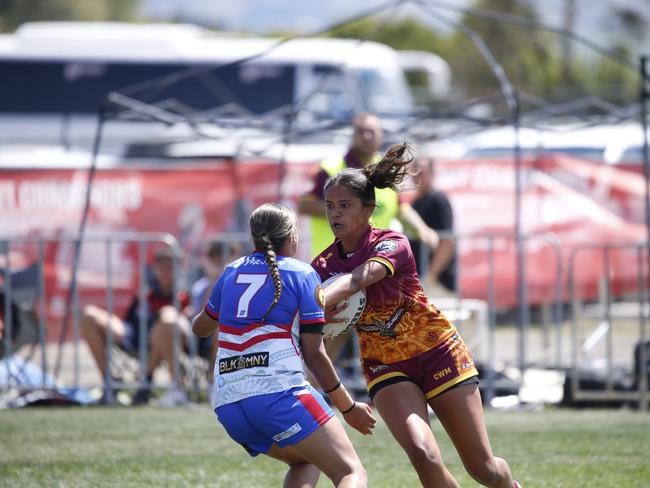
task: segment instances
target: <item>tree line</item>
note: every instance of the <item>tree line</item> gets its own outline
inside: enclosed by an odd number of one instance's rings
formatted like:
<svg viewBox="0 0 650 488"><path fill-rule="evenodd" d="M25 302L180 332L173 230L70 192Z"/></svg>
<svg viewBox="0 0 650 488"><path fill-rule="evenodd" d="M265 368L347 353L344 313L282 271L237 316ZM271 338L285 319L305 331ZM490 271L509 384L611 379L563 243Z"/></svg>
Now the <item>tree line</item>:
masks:
<svg viewBox="0 0 650 488"><path fill-rule="evenodd" d="M621 105L633 103L637 100L639 91L639 77L637 72L609 57L601 56L577 56L574 42L556 34L465 14L460 17L459 22L463 29L442 30L433 28L434 19L426 23L413 17L383 18L366 18L332 29L327 36L371 40L387 44L398 50L418 50L429 51L443 57L451 66L454 83L454 96L451 101L497 97L501 94L498 81L476 47L462 30L470 30L481 37L518 91L531 94L551 102L564 101L590 95ZM46 20L144 21L137 14L138 0L0 0L0 31L13 32L22 22ZM649 8L636 10L612 3L609 13L628 37L609 47L618 54L633 60L629 42L647 40L650 29L650 0L638 0ZM521 16L533 21L540 20L536 8L541 4L528 0L477 0L471 7L492 12ZM564 28L571 29L576 19L576 0L563 0Z"/></svg>
<svg viewBox="0 0 650 488"><path fill-rule="evenodd" d="M587 56L577 56L575 42L558 34L464 14L459 20L460 24L478 35L486 44L516 89L551 102L560 102L587 96L595 96L616 104L625 105L638 101L639 81L638 71L610 57L594 54ZM437 54L448 62L452 71L457 100L495 97L500 94L500 87L496 77L471 40L460 28L446 33L432 28L421 20L406 17L388 22L381 18L366 18L334 29L328 34L332 36L378 41L399 50L423 50ZM501 12L538 21L539 16L533 3L522 0L480 0L472 4L475 8L493 12ZM612 5L611 16L619 15L632 26L644 25L649 28L650 16L634 16L628 11L619 12ZM617 55L635 61L629 45L622 41L608 48ZM640 0L648 5L650 12L650 1ZM639 29L639 34L644 37L643 29ZM632 34L627 41L635 40Z"/></svg>

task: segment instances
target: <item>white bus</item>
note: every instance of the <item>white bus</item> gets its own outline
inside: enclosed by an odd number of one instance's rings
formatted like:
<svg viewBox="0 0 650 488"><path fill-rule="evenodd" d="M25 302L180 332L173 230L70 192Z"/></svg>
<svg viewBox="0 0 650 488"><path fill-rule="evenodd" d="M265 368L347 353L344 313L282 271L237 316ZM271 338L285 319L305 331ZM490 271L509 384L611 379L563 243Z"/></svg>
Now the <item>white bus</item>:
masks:
<svg viewBox="0 0 650 488"><path fill-rule="evenodd" d="M41 22L22 25L14 34L0 36L0 139L0 143L33 142L90 145L95 129L96 114L110 92L125 93L139 101L152 104L178 114L203 114L205 119L225 113L241 117L279 117L298 108L299 121L321 118L346 121L356 112L371 111L387 117L414 112L414 105L397 52L383 44L337 39L296 39L281 43L275 39L223 37L192 25L59 22ZM107 141L131 137L134 130L124 122L107 128ZM137 134L150 140L157 124L149 124L147 128L139 127ZM175 74L179 77L175 83L159 83L164 79Z"/></svg>

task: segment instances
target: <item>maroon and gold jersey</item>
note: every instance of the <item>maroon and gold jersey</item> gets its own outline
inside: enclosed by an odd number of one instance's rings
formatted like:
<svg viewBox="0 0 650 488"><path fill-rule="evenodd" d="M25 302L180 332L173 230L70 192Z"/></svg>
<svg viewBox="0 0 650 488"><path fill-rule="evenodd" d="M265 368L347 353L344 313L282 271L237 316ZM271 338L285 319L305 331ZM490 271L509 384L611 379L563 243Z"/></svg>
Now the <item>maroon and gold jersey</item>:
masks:
<svg viewBox="0 0 650 488"><path fill-rule="evenodd" d="M336 274L347 273L367 261L377 261L388 269L387 277L366 288L367 303L356 328L359 338L362 359L373 359L389 364L417 356L436 347L451 337L456 331L454 325L445 318L435 306L430 303L420 284L413 255L407 238L399 232L368 227L355 252L343 254L338 240L313 260L312 265L323 281Z"/></svg>

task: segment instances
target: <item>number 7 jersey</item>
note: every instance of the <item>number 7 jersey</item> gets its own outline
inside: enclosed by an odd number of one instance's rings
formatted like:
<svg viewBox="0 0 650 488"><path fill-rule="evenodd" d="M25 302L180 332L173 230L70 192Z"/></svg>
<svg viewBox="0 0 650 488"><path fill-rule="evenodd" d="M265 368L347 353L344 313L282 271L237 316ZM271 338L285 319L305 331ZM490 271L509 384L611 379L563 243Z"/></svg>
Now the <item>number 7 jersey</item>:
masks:
<svg viewBox="0 0 650 488"><path fill-rule="evenodd" d="M212 401L214 408L253 396L284 391L290 388L307 384L304 373L299 338L301 330L320 328L324 322L324 314L321 300L320 279L316 273L308 264L287 256L278 256L277 261L283 288L279 301L265 320L261 321L274 299L275 290L263 252L255 252L228 265L214 286L205 308L206 313L219 322L218 352L214 370L215 384Z"/></svg>

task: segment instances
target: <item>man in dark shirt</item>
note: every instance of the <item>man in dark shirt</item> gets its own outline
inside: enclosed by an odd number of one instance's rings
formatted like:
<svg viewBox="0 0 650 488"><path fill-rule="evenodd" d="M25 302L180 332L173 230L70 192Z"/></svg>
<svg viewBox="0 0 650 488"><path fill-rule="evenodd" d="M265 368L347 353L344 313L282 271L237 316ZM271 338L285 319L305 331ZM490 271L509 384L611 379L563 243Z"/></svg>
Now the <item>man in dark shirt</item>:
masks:
<svg viewBox="0 0 650 488"><path fill-rule="evenodd" d="M450 296L456 291L455 240L449 235L453 230L453 211L448 198L444 193L434 188L435 170L435 164L432 158L421 157L417 159L415 166L420 171L414 178L417 188L416 198L411 205L429 227L439 232L439 242L434 252L429 252L430 246L424 246L423 250L421 241L413 238L409 239L417 265L418 273L422 279L429 295L433 298L437 296Z"/></svg>

